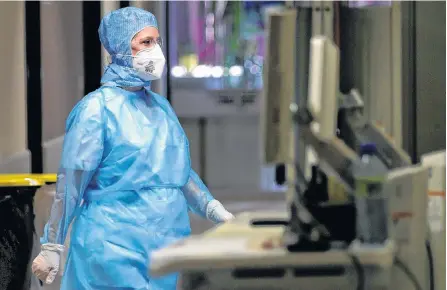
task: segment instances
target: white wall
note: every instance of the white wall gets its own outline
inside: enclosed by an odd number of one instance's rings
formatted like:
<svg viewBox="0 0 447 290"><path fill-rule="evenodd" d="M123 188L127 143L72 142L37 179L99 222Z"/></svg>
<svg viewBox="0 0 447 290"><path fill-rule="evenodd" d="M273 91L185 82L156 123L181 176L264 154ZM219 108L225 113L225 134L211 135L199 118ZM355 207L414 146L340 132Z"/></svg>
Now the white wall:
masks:
<svg viewBox="0 0 447 290"><path fill-rule="evenodd" d="M207 161L206 165L207 171L207 180L210 186L214 188L235 188L239 189L246 188L258 188L261 167L260 156L260 135L259 119L255 117L246 117L211 119L206 131L207 157Z"/></svg>
<svg viewBox="0 0 447 290"><path fill-rule="evenodd" d="M260 152L260 130L258 117L252 116L242 116L230 118L213 118L207 119L207 123L205 131L205 140L206 148L200 148L200 142L198 119L180 119L190 142L192 165L199 175L205 176L207 184L210 188L217 189L232 189L236 190L251 189L257 190L260 186L261 163ZM201 173L200 160L200 150L205 150L205 174Z"/></svg>
<svg viewBox="0 0 447 290"><path fill-rule="evenodd" d="M26 99L26 74L25 51L25 10L25 2L15 1L13 2L0 2L0 81L0 172L23 172L29 170L29 153L27 149ZM17 159L18 161L17 165L13 165ZM9 164L2 165L5 161Z"/></svg>
<svg viewBox="0 0 447 290"><path fill-rule="evenodd" d="M41 3L41 41L42 63L42 140L45 142L54 138L58 137L64 133L65 121L69 113L77 101L83 97L84 91L83 39L82 30L82 2L62 1L46 1Z"/></svg>
<svg viewBox="0 0 447 290"><path fill-rule="evenodd" d="M24 31L25 33L24 6L24 2L2 2L0 10L0 52L0 121L0 154L5 156L19 152L26 149L26 97L25 52Z"/></svg>

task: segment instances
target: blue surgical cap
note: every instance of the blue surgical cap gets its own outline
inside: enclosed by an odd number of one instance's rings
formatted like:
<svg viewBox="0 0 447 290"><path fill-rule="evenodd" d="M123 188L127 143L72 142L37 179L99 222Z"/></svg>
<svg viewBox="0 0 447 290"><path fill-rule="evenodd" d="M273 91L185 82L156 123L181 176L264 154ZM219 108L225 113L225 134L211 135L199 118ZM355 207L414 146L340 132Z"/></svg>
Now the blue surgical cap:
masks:
<svg viewBox="0 0 447 290"><path fill-rule="evenodd" d="M128 57L121 57L124 55L131 56L131 41L135 35L146 27L153 27L158 28L157 21L154 15L146 10L134 7L127 7L113 11L106 15L102 20L98 31L101 43L109 54L112 56L112 62L122 66L132 67L132 60Z"/></svg>

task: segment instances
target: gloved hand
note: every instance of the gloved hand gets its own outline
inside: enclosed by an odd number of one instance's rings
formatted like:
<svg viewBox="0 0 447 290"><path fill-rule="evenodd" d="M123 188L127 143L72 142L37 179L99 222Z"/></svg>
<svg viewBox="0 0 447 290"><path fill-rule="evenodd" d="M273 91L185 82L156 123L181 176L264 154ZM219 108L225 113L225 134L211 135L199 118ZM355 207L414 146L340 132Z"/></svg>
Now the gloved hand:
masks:
<svg viewBox="0 0 447 290"><path fill-rule="evenodd" d="M62 245L48 243L42 245L40 254L34 259L32 266L32 271L37 278L47 284L51 284L54 280L59 270L60 258L61 253L64 251L64 246Z"/></svg>
<svg viewBox="0 0 447 290"><path fill-rule="evenodd" d="M234 216L224 208L222 204L217 200L213 200L208 203L206 210L206 215L207 219L208 219L215 223L227 222L228 221L234 219Z"/></svg>

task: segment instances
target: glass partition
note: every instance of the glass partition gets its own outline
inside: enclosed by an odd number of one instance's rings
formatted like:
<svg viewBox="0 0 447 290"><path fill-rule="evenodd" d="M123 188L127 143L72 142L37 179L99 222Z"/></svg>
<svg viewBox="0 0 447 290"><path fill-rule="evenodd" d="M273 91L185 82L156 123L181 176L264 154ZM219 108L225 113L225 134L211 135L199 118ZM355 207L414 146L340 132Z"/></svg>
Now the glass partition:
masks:
<svg viewBox="0 0 447 290"><path fill-rule="evenodd" d="M174 1L169 3L169 37L170 77L172 90L178 89L187 89L187 87L201 88L209 90L234 89L260 90L262 86L262 73L264 54L264 15L267 7L284 5L283 1Z"/></svg>

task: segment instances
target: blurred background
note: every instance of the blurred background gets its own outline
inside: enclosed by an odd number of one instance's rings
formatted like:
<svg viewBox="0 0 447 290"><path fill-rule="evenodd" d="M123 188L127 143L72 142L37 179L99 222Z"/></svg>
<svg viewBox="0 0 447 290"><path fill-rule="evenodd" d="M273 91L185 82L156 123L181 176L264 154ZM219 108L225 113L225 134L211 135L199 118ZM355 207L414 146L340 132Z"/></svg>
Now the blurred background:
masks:
<svg viewBox="0 0 447 290"><path fill-rule="evenodd" d="M310 6L308 2L270 1L92 1L81 2L67 1L15 2L1 1L0 7L0 173L55 173L58 166L66 117L76 102L99 86L103 68L107 63L107 55L101 48L97 31L102 16L109 11L131 5L144 8L157 16L167 58L167 67L163 79L153 83L153 90L167 97L173 106L190 140L193 166L216 196L234 212L256 208L282 207L284 203L284 166L264 166L261 157L260 118L260 103L263 87L263 63L265 55L266 11L288 5ZM336 40L341 49L340 88L345 92L354 87L358 88L365 99L367 116L372 120L378 121L415 160L425 153L445 148L445 10L445 2L343 1L333 3L337 25ZM311 28L303 26L297 29L305 34Z"/></svg>

